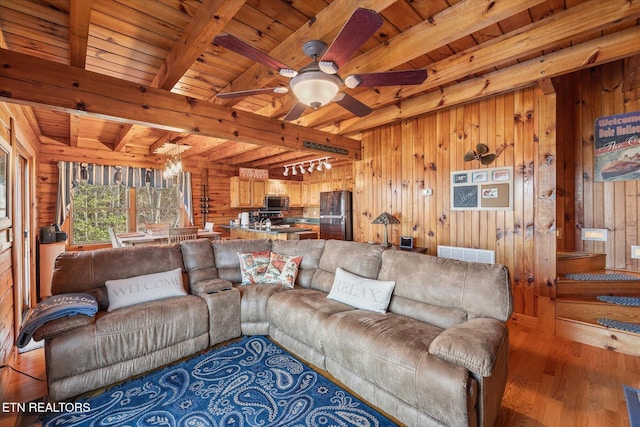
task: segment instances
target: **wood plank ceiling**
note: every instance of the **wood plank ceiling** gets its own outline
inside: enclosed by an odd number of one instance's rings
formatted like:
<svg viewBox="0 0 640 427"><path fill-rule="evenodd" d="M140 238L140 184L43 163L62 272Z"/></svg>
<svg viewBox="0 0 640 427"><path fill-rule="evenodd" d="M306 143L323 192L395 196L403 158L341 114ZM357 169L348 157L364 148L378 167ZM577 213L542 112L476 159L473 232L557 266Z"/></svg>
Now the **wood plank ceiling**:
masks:
<svg viewBox="0 0 640 427"><path fill-rule="evenodd" d="M283 140L273 129L285 129L282 118L296 102L292 94L265 94L229 99L216 98L216 93L276 86L288 86L289 80L266 67L213 43L213 38L219 33L229 33L297 70L311 61L301 49L306 40L318 39L329 45L356 7L374 9L383 17L383 25L340 70L340 75L410 69L427 69L428 79L421 85L344 89L374 111L361 119L334 103L305 113L287 127L287 139L293 133L331 140L335 146L350 145L347 138L358 139L361 131L518 87L541 83L546 90L553 90L552 77L604 62L624 58L637 69L640 51L640 2L632 0L183 0L0 0L0 61L8 69L4 59L11 51L41 59L34 65L41 74L64 73L91 80L90 75L77 74L70 68L55 69L53 62L176 94L220 107L200 113L204 118L229 113L256 128L253 138L228 136L223 129L182 126L179 117L166 129L123 108L119 118L106 119L104 110L76 112L46 90L49 84L32 72L30 84L40 86L43 96L22 94L14 81L0 72L0 100L34 105L30 120L42 143L98 148L118 152L151 154L166 141L193 146L184 156L193 156L236 167L274 168L295 161L324 155ZM629 90L639 85L640 73L630 72L624 83ZM130 96L125 85L110 96L125 99ZM14 69L21 58L11 58ZM159 101L173 102L175 98L165 97ZM357 149L349 158L359 158Z"/></svg>

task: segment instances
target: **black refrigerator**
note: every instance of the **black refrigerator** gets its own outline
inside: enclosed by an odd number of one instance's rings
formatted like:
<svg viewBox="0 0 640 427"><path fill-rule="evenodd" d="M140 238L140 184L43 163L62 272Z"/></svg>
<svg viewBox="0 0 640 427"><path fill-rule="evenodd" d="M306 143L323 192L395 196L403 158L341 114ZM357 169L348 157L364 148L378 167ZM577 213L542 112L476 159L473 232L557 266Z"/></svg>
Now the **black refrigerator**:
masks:
<svg viewBox="0 0 640 427"><path fill-rule="evenodd" d="M330 192L320 192L320 239L332 239L353 241L352 211L352 196L350 191L334 191Z"/></svg>

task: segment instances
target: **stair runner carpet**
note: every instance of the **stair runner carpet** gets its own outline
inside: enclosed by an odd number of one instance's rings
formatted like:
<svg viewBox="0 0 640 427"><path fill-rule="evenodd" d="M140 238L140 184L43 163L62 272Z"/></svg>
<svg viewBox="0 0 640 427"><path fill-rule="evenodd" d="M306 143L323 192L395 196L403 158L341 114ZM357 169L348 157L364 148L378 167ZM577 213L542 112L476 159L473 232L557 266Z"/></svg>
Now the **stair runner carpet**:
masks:
<svg viewBox="0 0 640 427"><path fill-rule="evenodd" d="M640 277L622 273L573 273L564 275L566 278L574 280L587 281L619 281L640 280Z"/></svg>

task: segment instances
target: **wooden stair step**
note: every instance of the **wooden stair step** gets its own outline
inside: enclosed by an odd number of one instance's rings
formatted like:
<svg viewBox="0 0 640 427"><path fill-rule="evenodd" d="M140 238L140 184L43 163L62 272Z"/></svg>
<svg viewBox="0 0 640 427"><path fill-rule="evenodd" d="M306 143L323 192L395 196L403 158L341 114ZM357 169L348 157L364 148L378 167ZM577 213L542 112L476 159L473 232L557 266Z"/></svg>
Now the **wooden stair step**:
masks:
<svg viewBox="0 0 640 427"><path fill-rule="evenodd" d="M561 318L556 320L556 335L563 338L605 349L635 356L640 356L640 335L630 332L606 327L596 324L574 320Z"/></svg>
<svg viewBox="0 0 640 427"><path fill-rule="evenodd" d="M625 306L601 301L591 298L578 298L572 299L566 298L556 299L556 318L576 320L594 324L598 324L598 318L605 318L627 322L640 324L640 306Z"/></svg>
<svg viewBox="0 0 640 427"><path fill-rule="evenodd" d="M556 270L558 275L565 275L571 273L581 273L602 270L606 268L606 254L575 251L558 251L556 259Z"/></svg>
<svg viewBox="0 0 640 427"><path fill-rule="evenodd" d="M640 296L640 280L601 281L594 281L574 280L561 277L557 280L556 291L556 297L560 298L577 296L594 297L598 295Z"/></svg>

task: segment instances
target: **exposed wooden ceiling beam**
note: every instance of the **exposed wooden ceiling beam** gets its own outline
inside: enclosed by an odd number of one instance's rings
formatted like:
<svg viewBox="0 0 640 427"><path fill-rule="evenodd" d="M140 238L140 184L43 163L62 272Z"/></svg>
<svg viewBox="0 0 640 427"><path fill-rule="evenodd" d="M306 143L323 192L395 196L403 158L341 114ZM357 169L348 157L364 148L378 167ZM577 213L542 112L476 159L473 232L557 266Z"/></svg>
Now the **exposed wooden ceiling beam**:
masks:
<svg viewBox="0 0 640 427"><path fill-rule="evenodd" d="M549 78L614 61L640 53L640 27L636 26L564 49L454 85L405 100L399 105L393 105L379 109L363 119L348 119L338 124L339 133L348 134L383 125L395 121L427 113L524 87L534 84L541 78Z"/></svg>
<svg viewBox="0 0 640 427"><path fill-rule="evenodd" d="M335 0L305 25L301 27L285 40L267 54L279 60L288 65L297 69L309 63L310 59L302 54L302 46L309 40L318 40L342 27L353 13L356 6L375 10L379 12L395 2L397 0L361 0L356 3L351 0ZM276 77L274 72L259 64L254 64L220 91L226 92L264 87L273 82ZM223 105L230 105L240 102L241 99L219 99L215 98L216 102Z"/></svg>
<svg viewBox="0 0 640 427"><path fill-rule="evenodd" d="M159 89L130 82L0 48L0 100L19 104L44 106L67 113L100 117L174 131L191 133L266 146L272 146L310 152L330 152L336 157L360 159L361 155L360 141L259 116L253 114L175 94Z"/></svg>
<svg viewBox="0 0 640 427"><path fill-rule="evenodd" d="M196 60L206 49L213 39L235 15L247 0L203 0L197 11L165 59L150 86L170 90L189 69ZM115 144L114 151L120 151L125 148L129 132L135 132L134 125L130 123L121 134L121 138Z"/></svg>
<svg viewBox="0 0 640 427"><path fill-rule="evenodd" d="M165 59L151 85L157 87L169 90L174 86L213 40L213 39L235 15L247 0L204 0L190 22Z"/></svg>
<svg viewBox="0 0 640 427"><path fill-rule="evenodd" d="M88 43L88 38L92 0L70 0L69 7L69 34L70 56L70 65L81 68L85 68Z"/></svg>
<svg viewBox="0 0 640 427"><path fill-rule="evenodd" d="M467 76L482 72L496 66L509 63L520 57L539 54L546 49L550 48L564 40L592 31L605 28L624 19L632 19L640 16L640 3L629 4L626 0L612 0L604 4L599 0L591 0L549 17L446 58L429 66L428 78L422 85L399 87L382 87L359 94L358 99L368 105L385 105L397 103L399 97L407 97L429 91L466 78ZM300 118L296 122L302 125L315 127L322 123L334 122L337 116L342 115L342 109L337 106L329 106Z"/></svg>

